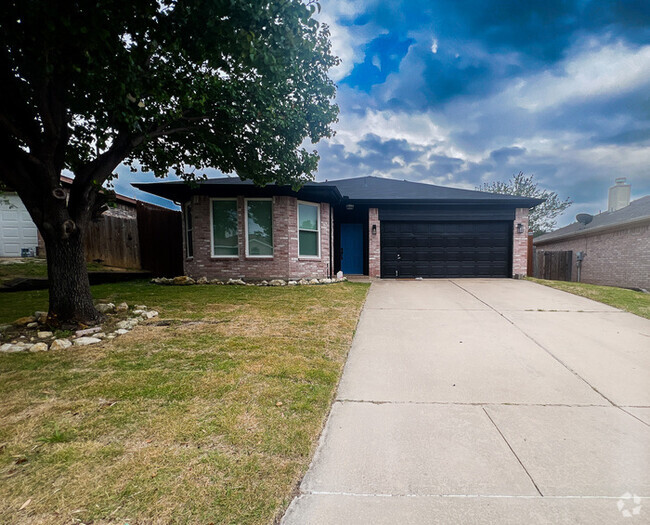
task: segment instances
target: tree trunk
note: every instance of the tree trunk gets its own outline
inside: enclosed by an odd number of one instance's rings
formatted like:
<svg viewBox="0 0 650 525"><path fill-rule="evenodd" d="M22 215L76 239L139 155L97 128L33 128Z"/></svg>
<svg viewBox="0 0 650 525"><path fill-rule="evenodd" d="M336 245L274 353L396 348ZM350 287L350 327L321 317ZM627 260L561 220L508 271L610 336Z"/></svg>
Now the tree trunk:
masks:
<svg viewBox="0 0 650 525"><path fill-rule="evenodd" d="M48 270L49 290L49 313L48 317L54 324L70 322L86 324L95 324L102 318L94 306L90 288L84 252L83 239L80 231L76 230L66 237L62 238L56 234L44 235Z"/></svg>

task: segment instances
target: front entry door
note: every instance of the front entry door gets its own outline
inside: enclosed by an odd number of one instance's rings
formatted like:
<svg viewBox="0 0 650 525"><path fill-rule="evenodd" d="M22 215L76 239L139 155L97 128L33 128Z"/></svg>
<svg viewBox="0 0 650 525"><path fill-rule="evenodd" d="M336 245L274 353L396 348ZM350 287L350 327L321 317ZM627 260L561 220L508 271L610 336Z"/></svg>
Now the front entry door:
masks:
<svg viewBox="0 0 650 525"><path fill-rule="evenodd" d="M341 269L344 274L363 274L363 224L349 224L343 223L341 226Z"/></svg>

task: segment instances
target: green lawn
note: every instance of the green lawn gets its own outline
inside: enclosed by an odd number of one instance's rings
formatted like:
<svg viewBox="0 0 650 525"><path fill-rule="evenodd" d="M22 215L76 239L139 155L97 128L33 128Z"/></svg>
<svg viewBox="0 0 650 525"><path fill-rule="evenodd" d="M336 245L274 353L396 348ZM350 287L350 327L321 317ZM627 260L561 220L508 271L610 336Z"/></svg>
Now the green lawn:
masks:
<svg viewBox="0 0 650 525"><path fill-rule="evenodd" d="M650 319L650 294L616 287L594 285L582 283L546 280L533 278L529 278L531 281L595 300L632 313L642 317Z"/></svg>
<svg viewBox="0 0 650 525"><path fill-rule="evenodd" d="M0 265L0 285L15 278L47 278L47 264L45 259L31 258L25 258L23 259L18 259L17 262L11 262L11 260L4 259ZM121 271L121 269L106 266L93 262L88 262L87 267L88 271Z"/></svg>
<svg viewBox="0 0 650 525"><path fill-rule="evenodd" d="M286 507L298 482L306 470L330 405L369 285L344 283L326 286L274 287L213 286L166 287L140 282L99 285L92 289L96 298L145 304L160 311L160 318L110 342L63 351L34 354L0 354L0 523L184 523L263 524L272 522ZM2 294L0 323L47 308L47 291Z"/></svg>

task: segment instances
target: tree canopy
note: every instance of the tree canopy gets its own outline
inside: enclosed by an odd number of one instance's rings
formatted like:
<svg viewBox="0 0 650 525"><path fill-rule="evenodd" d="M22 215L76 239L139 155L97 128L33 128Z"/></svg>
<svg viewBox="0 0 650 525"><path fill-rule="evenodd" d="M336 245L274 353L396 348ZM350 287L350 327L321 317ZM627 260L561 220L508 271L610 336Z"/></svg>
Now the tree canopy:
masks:
<svg viewBox="0 0 650 525"><path fill-rule="evenodd" d="M136 171L151 171L162 178L172 171L189 180L202 168L211 167L262 183L274 181L298 186L313 177L319 156L304 145L332 135L330 124L336 120L339 108L333 103L336 88L326 72L339 61L331 52L328 28L312 19L318 3L295 0L135 0L126 3L109 0L7 0L0 11L0 72L3 95L0 99L0 180L18 192L44 237L49 255L57 243L82 235L86 222L105 210L106 193L98 191L122 162ZM75 175L69 198L62 193L59 175L66 168Z"/></svg>
<svg viewBox="0 0 650 525"><path fill-rule="evenodd" d="M530 210L529 219L529 230L534 236L551 231L555 228L557 217L573 203L569 198L562 201L556 192L551 191L540 188L534 180L534 175L527 176L522 172L520 172L504 182L501 181L485 183L476 189L494 193L514 195L544 199L544 202L536 206Z"/></svg>

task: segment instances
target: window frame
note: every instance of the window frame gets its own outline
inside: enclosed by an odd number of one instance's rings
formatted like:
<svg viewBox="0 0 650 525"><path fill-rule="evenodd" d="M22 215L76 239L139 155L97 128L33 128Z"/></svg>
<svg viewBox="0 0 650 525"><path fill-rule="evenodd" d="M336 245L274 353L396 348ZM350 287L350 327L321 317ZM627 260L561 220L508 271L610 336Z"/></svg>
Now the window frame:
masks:
<svg viewBox="0 0 650 525"><path fill-rule="evenodd" d="M297 230L298 252L298 259L321 260L321 203L297 200ZM312 230L302 229L300 226L300 204L312 206L317 208L317 220L318 226L317 230ZM300 231L313 232L311 233L317 232L317 241L318 255L300 255Z"/></svg>
<svg viewBox="0 0 650 525"><path fill-rule="evenodd" d="M257 259L273 259L275 252L275 246L274 242L275 238L274 234L274 205L273 198L244 198L244 222L245 244L245 254L246 258ZM270 255L251 255L249 252L248 218L248 203L251 201L266 201L271 202L271 225L272 247L273 253Z"/></svg>
<svg viewBox="0 0 650 525"><path fill-rule="evenodd" d="M210 221L209 225L210 231L210 257L213 259L238 259L240 254L239 224L240 218L240 210L238 198L210 198ZM215 201L224 201L235 202L237 215L237 254L233 255L214 255L214 233L213 202Z"/></svg>
<svg viewBox="0 0 650 525"><path fill-rule="evenodd" d="M188 260L194 258L193 251L194 240L193 235L194 226L193 209L192 203L193 202L189 201L184 204L183 208L184 214L185 212L184 219L185 247L185 258ZM188 215L190 218L191 228L188 227ZM190 254L190 244L192 249Z"/></svg>

